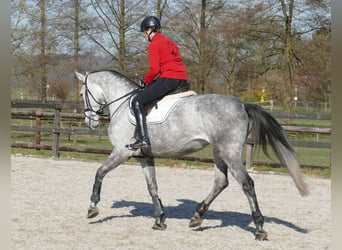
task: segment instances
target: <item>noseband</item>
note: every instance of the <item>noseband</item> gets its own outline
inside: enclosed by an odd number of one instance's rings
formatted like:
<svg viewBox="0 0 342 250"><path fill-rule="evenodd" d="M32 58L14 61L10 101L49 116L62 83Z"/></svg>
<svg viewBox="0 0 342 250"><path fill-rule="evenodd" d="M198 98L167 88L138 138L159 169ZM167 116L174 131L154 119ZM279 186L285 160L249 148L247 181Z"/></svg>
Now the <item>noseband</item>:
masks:
<svg viewBox="0 0 342 250"><path fill-rule="evenodd" d="M105 104L98 101L91 92L88 87L87 81L90 74L90 73L86 75L85 80L83 83L85 90L84 96L86 107L84 111L85 117L86 117L91 120L95 120L92 117L87 115L86 112L88 112L88 111L96 113L98 115L103 115L104 111L105 108L114 103L126 97L128 97L127 100L135 93L136 93L141 89L135 89L124 95ZM96 103L100 105L100 107L98 110L94 110L94 109L91 104L90 98Z"/></svg>

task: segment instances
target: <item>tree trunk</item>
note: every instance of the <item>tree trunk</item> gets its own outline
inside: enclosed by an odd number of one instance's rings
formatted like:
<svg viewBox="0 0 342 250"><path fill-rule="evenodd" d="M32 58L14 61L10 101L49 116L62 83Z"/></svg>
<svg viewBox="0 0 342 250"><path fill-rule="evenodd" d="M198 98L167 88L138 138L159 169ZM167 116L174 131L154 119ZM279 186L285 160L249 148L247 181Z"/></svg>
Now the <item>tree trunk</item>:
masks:
<svg viewBox="0 0 342 250"><path fill-rule="evenodd" d="M157 3L157 17L161 20L165 9L167 5L167 0L158 0Z"/></svg>
<svg viewBox="0 0 342 250"><path fill-rule="evenodd" d="M285 75L284 88L284 95L283 104L285 112L292 112L293 110L292 99L293 93L293 83L292 79L293 69L293 52L292 21L294 4L294 0L290 0L288 6L289 6L287 11L286 6L285 0L280 0L281 2L282 9L284 20L285 25L284 42L284 71Z"/></svg>
<svg viewBox="0 0 342 250"><path fill-rule="evenodd" d="M78 55L79 47L79 0L74 0L75 19L74 28L74 49L73 47L74 53L74 71L77 70L78 70L79 60L79 53ZM75 99L75 103L79 103L79 82L77 78L75 77L74 78Z"/></svg>
<svg viewBox="0 0 342 250"><path fill-rule="evenodd" d="M125 31L125 0L120 0L120 16L119 35L119 65L120 71L122 74L126 74L127 73L126 58L126 50Z"/></svg>
<svg viewBox="0 0 342 250"><path fill-rule="evenodd" d="M46 90L47 90L47 79L46 58L46 53L45 49L46 45L45 46L46 32L46 11L45 0L41 0L40 3L40 13L41 11L40 20L41 24L40 33L40 101L42 102L46 102L47 100Z"/></svg>
<svg viewBox="0 0 342 250"><path fill-rule="evenodd" d="M200 29L199 40L200 38L199 45L199 80L200 93L205 93L206 70L206 55L205 51L206 41L206 22L205 24L206 16L206 0L202 0L201 3L200 25Z"/></svg>

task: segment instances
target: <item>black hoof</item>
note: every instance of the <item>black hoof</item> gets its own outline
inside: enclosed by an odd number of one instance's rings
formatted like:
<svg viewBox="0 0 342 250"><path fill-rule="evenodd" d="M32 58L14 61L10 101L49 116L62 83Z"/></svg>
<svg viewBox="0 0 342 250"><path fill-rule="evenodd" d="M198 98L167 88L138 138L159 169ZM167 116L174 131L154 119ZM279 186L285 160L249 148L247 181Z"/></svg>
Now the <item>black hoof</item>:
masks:
<svg viewBox="0 0 342 250"><path fill-rule="evenodd" d="M202 224L202 220L198 215L197 217L196 215L192 217L189 224L189 227L197 227L201 225Z"/></svg>
<svg viewBox="0 0 342 250"><path fill-rule="evenodd" d="M163 223L161 224L159 224L155 223L152 228L152 229L157 230L161 230L162 231L166 229L167 227L167 225Z"/></svg>
<svg viewBox="0 0 342 250"><path fill-rule="evenodd" d="M152 228L152 229L157 230L164 230L168 227L167 226L165 223L165 214L161 214L160 216L155 219L155 222Z"/></svg>
<svg viewBox="0 0 342 250"><path fill-rule="evenodd" d="M268 240L267 237L268 235L266 231L262 230L258 232L256 232L255 236L255 240L263 241L267 241Z"/></svg>
<svg viewBox="0 0 342 250"><path fill-rule="evenodd" d="M99 209L96 207L94 207L90 206L88 210L87 218L90 219L96 217L99 213Z"/></svg>

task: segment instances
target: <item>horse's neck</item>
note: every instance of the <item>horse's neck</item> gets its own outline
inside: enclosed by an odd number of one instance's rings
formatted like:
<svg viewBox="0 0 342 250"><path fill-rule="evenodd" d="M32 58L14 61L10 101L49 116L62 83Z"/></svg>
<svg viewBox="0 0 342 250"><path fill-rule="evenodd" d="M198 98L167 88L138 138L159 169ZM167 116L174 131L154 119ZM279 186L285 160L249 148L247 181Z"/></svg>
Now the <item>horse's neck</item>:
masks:
<svg viewBox="0 0 342 250"><path fill-rule="evenodd" d="M98 84L102 90L105 98L105 101L108 103L114 100L118 99L123 96L130 92L134 89L134 86L131 85L127 83L127 84L123 82L116 82L110 79L105 80L107 81L103 81L99 83Z"/></svg>
<svg viewBox="0 0 342 250"><path fill-rule="evenodd" d="M101 89L102 95L105 99L104 101L109 105L109 109L111 113L115 113L120 107L123 103L127 101L129 97L124 96L128 94L133 91L137 87L132 83L129 80L125 79L121 76L116 75L110 72L100 72L97 78L95 84Z"/></svg>
<svg viewBox="0 0 342 250"><path fill-rule="evenodd" d="M111 116L116 113L120 112L121 110L126 109L129 107L128 103L131 96L132 95L124 96L126 95L134 90L134 87L124 87L120 89L118 87L109 85L107 88L103 88L104 90L106 102L108 105L110 102L109 109ZM119 98L124 97L121 99Z"/></svg>
<svg viewBox="0 0 342 250"><path fill-rule="evenodd" d="M129 112L127 111L129 108L129 98L125 98L117 102L110 105L108 106L111 119L114 117L124 117L123 114ZM117 120L117 118L114 119Z"/></svg>

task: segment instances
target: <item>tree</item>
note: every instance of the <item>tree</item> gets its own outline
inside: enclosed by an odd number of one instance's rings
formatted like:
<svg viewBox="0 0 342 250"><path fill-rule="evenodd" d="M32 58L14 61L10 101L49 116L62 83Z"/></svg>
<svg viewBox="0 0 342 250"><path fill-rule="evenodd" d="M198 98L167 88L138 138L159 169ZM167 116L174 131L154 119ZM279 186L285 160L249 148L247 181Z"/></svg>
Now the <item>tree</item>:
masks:
<svg viewBox="0 0 342 250"><path fill-rule="evenodd" d="M162 17L167 6L167 0L157 0L156 8L157 10L156 16L160 19L162 19Z"/></svg>
<svg viewBox="0 0 342 250"><path fill-rule="evenodd" d="M40 73L40 99L42 102L46 102L47 96L46 91L47 93L47 87L46 89L47 81L47 72L46 51L46 42L45 44L46 36L46 7L45 0L40 0L40 33L40 55L39 66L41 70Z"/></svg>
<svg viewBox="0 0 342 250"><path fill-rule="evenodd" d="M178 1L174 3L176 6L169 15L171 16L168 23L168 28L169 32L178 43L188 71L189 76L192 81L193 88L200 93L204 93L208 90L209 80L216 61L216 57L219 46L219 42L216 37L215 32L219 20L218 16L224 13L222 8L224 4L223 1L218 1L202 0L199 4L192 1Z"/></svg>
<svg viewBox="0 0 342 250"><path fill-rule="evenodd" d="M125 74L129 73L127 69L134 57L138 53L140 45L137 42L139 33L137 32L137 22L141 20L142 15L139 11L145 4L144 0L137 1L127 0L121 0L118 2L107 0L91 0L91 6L87 10L88 15L90 18L83 19L80 24L82 31L84 31L90 39L105 55L110 57L112 64L107 66L113 68L117 68L121 73Z"/></svg>
<svg viewBox="0 0 342 250"><path fill-rule="evenodd" d="M256 6L245 6L242 8L238 6L226 6L225 12L226 16L222 17L218 31L218 35L221 43L220 48L220 54L217 58L218 63L216 70L217 74L223 77L223 82L220 84L224 86L224 93L228 95L242 96L242 93L249 93L253 87L254 89L253 83L257 81L258 76L263 74L265 70L265 64L263 62L266 57L265 53L267 45L264 41L265 39L257 29L256 24L260 25L264 21L258 17L263 10L263 5L258 5Z"/></svg>
<svg viewBox="0 0 342 250"><path fill-rule="evenodd" d="M284 96L283 103L285 112L292 112L293 110L292 104L293 90L292 92L293 86L293 72L295 55L294 54L294 43L293 38L292 24L294 8L294 0L290 0L288 5L285 2L285 0L280 0L283 17L284 24L285 28L283 36L284 48L283 46L284 60L284 69L287 73L284 83Z"/></svg>
<svg viewBox="0 0 342 250"><path fill-rule="evenodd" d="M295 80L295 84L298 89L299 97L301 101L310 101L330 103L331 91L330 87L331 85L331 63L330 59L331 49L331 39L330 30L326 30L326 28L322 26L322 30L315 32L311 40L302 40L297 49L297 54L300 59L300 66L297 67L297 77Z"/></svg>
<svg viewBox="0 0 342 250"><path fill-rule="evenodd" d="M79 68L79 49L80 51L79 44L79 25L80 27L79 20L79 0L74 0L74 41L73 46L74 66L74 71L78 70ZM75 92L75 100L77 104L79 101L79 95L78 93L80 92L79 87L79 83L77 78L75 76L74 78L74 82L73 80Z"/></svg>
<svg viewBox="0 0 342 250"><path fill-rule="evenodd" d="M60 2L47 2L44 0L35 1L31 0L13 1L12 8L19 7L18 15L14 15L13 18L16 28L12 30L12 39L14 46L12 46L12 53L15 58L15 62L13 70L13 75L17 85L25 88L37 98L37 100L44 102L47 101L47 86L52 84L49 83L51 74L60 75L56 72L56 67L60 68L63 66L55 64L58 60L55 55L64 51L59 51L59 46L63 43L66 36L67 30L61 28L62 26L58 17ZM69 46L62 46L61 47L66 48Z"/></svg>
<svg viewBox="0 0 342 250"><path fill-rule="evenodd" d="M246 97L248 94L255 95L253 90L264 86L272 96L282 101L286 111L292 110L292 102L295 92L296 85L304 85L300 82L304 65L302 57L306 54L307 50L301 50L303 41L312 41L310 34L316 30L320 29L322 22L326 28L328 22L324 17L329 17L322 9L314 11L312 7L307 5L304 1L298 1L296 5L293 1L286 2L278 0L265 3L261 2L257 4L253 3L249 5L230 7L231 12L226 11L229 17L222 21L222 30L220 33L222 37L222 56L218 59L220 63L218 67L220 74L224 77L229 94ZM325 54L329 55L328 50L323 49ZM315 65L321 64L318 60ZM245 87L245 92L240 91ZM324 8L325 11L330 8ZM322 71L316 74L322 74Z"/></svg>
<svg viewBox="0 0 342 250"><path fill-rule="evenodd" d="M325 1L303 1L299 0L297 1L291 0L287 1L283 0L277 0L270 7L275 10L273 14L270 13L271 17L270 20L274 20L274 22L279 24L282 28L279 33L274 36L280 43L281 53L279 54L283 59L282 67L281 68L284 75L284 80L280 86L282 86L281 91L283 94L282 99L285 112L293 112L293 100L295 93L294 89L296 88L295 79L299 79L298 75L302 66L301 59L299 55L297 47L299 47L302 40L306 40L315 30L320 29L320 20L325 19L324 17L329 4ZM318 11L314 10L313 4L317 6L317 2L321 6ZM278 11L278 3L280 10ZM313 15L316 19L312 18Z"/></svg>
<svg viewBox="0 0 342 250"><path fill-rule="evenodd" d="M148 69L146 48L148 43L141 34L139 28L141 20L147 15L156 15L162 20L162 31L178 43L193 89L200 93L217 92L248 99L258 98L255 93L264 87L271 98L284 102L286 112L291 109L295 86L302 100L313 101L329 100L330 86L330 5L328 0L287 0L251 1L203 0L195 2L188 0L176 0L171 3L167 0L147 1L122 0L118 1L102 0L80 1L12 0L11 33L12 38L11 49L13 57L13 85L28 90L36 96L38 100L46 101L46 86L63 85L63 90L73 86L73 91L68 93L68 98L78 101L79 84L72 73L76 69L90 71L94 69L114 68L134 80L139 80Z"/></svg>

